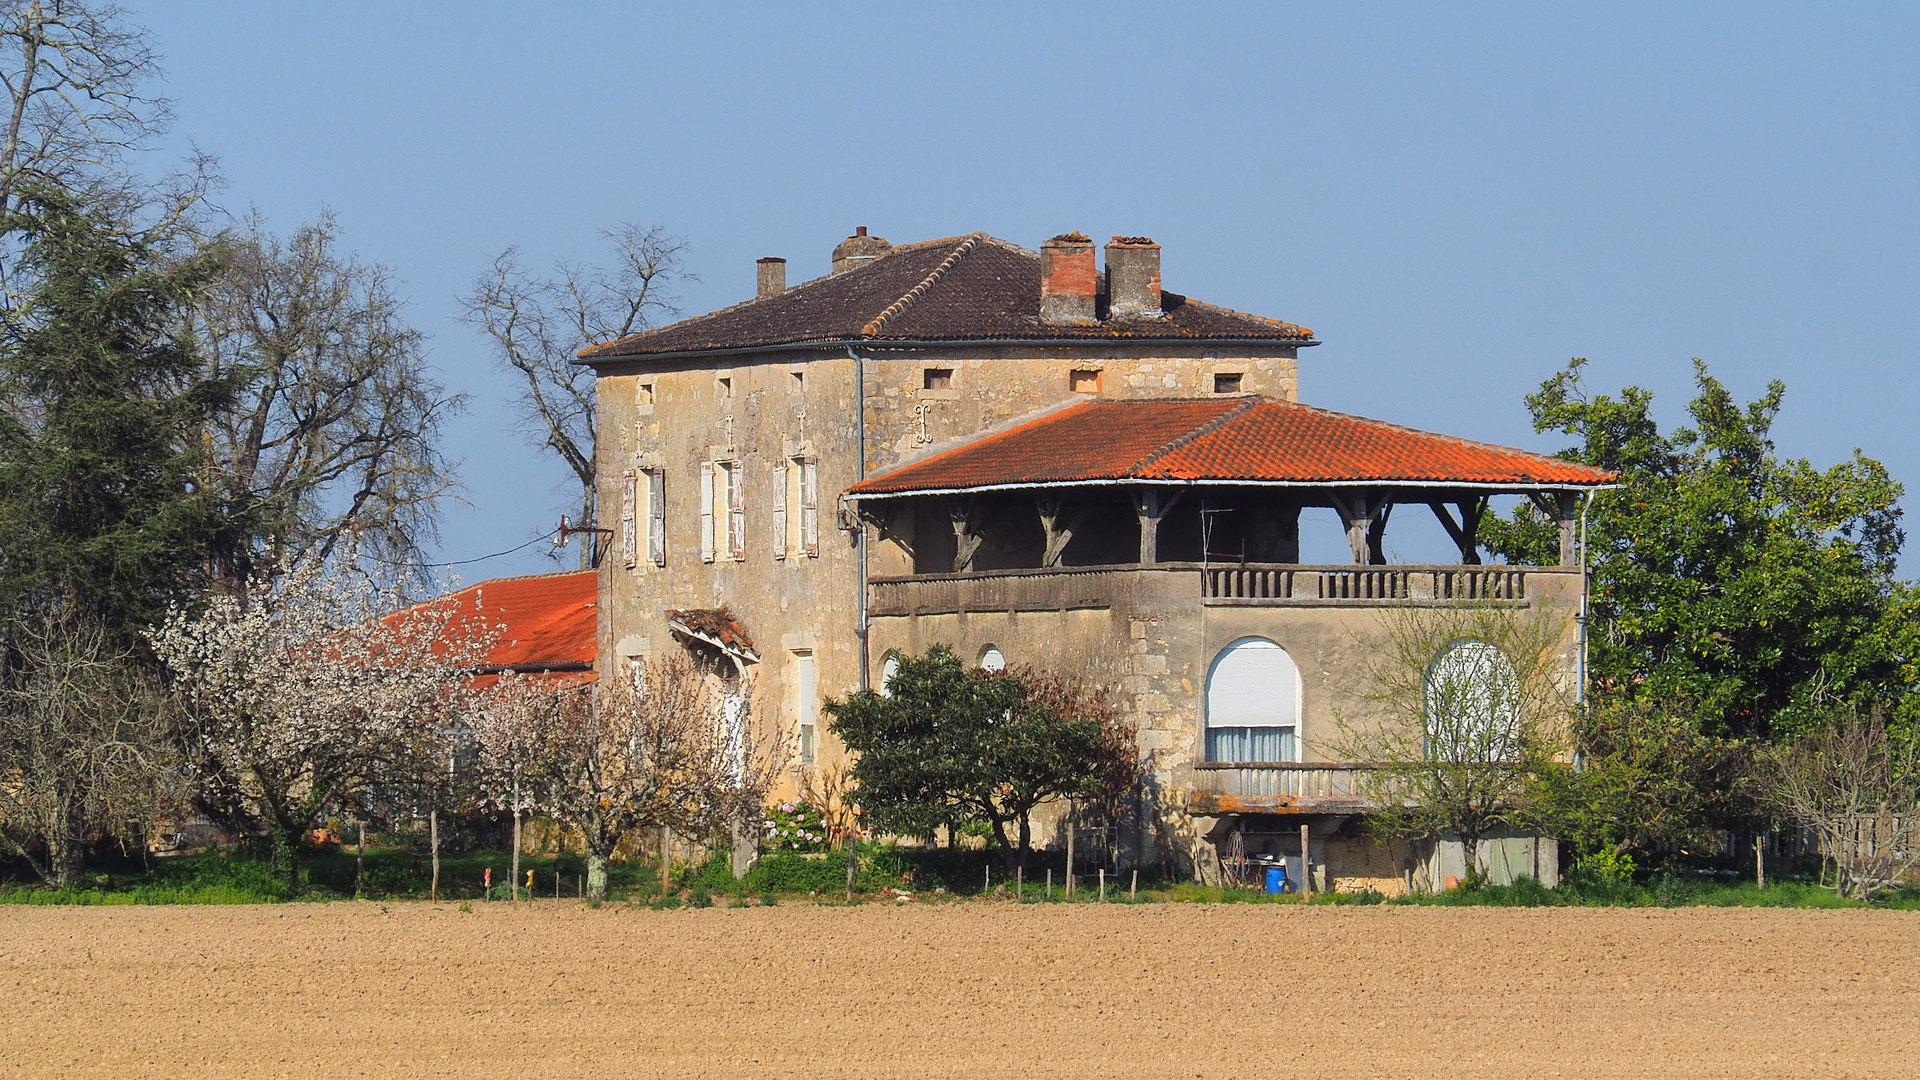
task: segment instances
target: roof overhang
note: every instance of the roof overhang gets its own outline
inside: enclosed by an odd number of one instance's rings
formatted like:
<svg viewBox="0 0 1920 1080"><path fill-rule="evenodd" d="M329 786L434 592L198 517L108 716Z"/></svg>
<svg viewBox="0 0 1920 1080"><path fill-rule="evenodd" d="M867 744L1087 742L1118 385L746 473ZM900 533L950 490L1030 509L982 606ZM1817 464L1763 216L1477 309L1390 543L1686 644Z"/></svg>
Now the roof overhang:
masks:
<svg viewBox="0 0 1920 1080"><path fill-rule="evenodd" d="M1048 338L886 339L862 337L778 343L757 346L608 355L588 357L583 349L572 363L597 369L609 365L756 354L823 351L840 352L846 349L900 350L938 348L1021 347L1025 348L1102 345L1170 345L1302 348L1322 344L1316 338L1149 337L1137 336L1088 337Z"/></svg>
<svg viewBox="0 0 1920 1080"><path fill-rule="evenodd" d="M730 656L747 663L760 663L760 658L750 649L728 643L718 636L693 628L681 620L670 618L668 622L669 629L674 632L707 644Z"/></svg>
<svg viewBox="0 0 1920 1080"><path fill-rule="evenodd" d="M863 493L847 492L842 496L849 502L874 501L909 497L960 495L995 492L1104 487L1245 487L1302 490L1347 489L1415 489L1441 491L1471 491L1489 494L1524 494L1548 491L1594 491L1615 489L1618 484L1557 482L1528 483L1439 480L1371 479L1315 481L1276 481L1249 479L1151 479L1119 478L995 484L966 487L912 489L893 492Z"/></svg>

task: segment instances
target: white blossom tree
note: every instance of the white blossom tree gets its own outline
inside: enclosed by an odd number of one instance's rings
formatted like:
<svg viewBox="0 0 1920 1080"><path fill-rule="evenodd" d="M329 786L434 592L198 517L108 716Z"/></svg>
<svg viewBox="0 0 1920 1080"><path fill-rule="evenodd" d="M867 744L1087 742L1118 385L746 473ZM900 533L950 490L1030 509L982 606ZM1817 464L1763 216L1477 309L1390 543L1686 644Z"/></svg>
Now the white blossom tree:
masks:
<svg viewBox="0 0 1920 1080"><path fill-rule="evenodd" d="M184 699L186 741L203 804L264 832L271 841L274 864L289 891L298 891L298 841L336 807L364 805L383 780L419 772L420 732L440 726L464 708L464 685L499 630L471 611L450 595L394 610L396 597L360 569L352 551L331 560L300 563L277 579L262 573L237 595L213 595L199 611L175 606L150 638Z"/></svg>
<svg viewBox="0 0 1920 1080"><path fill-rule="evenodd" d="M748 814L757 814L785 759L783 742L756 736L744 703L751 695L727 692L686 656L675 653L646 665L631 678L604 679L596 684L559 687L535 677L503 677L487 707L476 713L476 736L495 788L505 798L515 777L525 806L545 813L583 838L588 864L587 896L593 903L606 899L609 860L621 841L638 831L666 827L685 835L714 836L731 833Z"/></svg>

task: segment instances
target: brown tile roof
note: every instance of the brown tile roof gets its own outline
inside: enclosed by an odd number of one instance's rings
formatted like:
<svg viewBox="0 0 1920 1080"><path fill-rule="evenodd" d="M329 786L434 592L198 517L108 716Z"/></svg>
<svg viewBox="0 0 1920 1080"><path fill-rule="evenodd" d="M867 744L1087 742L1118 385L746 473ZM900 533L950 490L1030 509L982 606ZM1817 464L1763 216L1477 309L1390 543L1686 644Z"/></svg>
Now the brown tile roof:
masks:
<svg viewBox="0 0 1920 1080"><path fill-rule="evenodd" d="M1245 481L1312 486L1363 483L1496 487L1583 486L1608 483L1614 475L1551 456L1444 436L1260 396L1193 400L1089 401L865 480L848 491L856 496L1097 482L1172 482Z"/></svg>
<svg viewBox="0 0 1920 1080"><path fill-rule="evenodd" d="M1312 332L1303 327L1198 302L1175 293L1163 292L1162 317L1113 319L1078 325L1053 325L1039 320L1040 257L1037 253L981 233L904 246L855 269L810 281L780 293L581 350L586 362L718 350L750 349L810 343L1029 340L1268 340L1296 345L1312 343Z"/></svg>
<svg viewBox="0 0 1920 1080"><path fill-rule="evenodd" d="M758 661L753 641L746 630L729 608L724 606L716 609L684 609L667 611L670 627L712 644L726 651L741 655L751 660Z"/></svg>

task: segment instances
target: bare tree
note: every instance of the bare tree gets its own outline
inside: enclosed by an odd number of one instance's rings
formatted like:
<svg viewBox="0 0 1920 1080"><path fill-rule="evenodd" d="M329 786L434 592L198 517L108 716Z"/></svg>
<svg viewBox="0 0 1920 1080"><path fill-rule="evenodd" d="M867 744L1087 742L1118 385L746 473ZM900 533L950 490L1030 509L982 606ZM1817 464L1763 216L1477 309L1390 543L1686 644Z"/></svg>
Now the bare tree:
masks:
<svg viewBox="0 0 1920 1080"><path fill-rule="evenodd" d="M225 268L191 313L212 378L231 379L241 387L237 406L220 414L209 433L212 454L235 500L262 507L268 564L313 554L325 561L348 532L392 563L413 559L435 534L438 506L456 488L452 465L438 449L444 423L465 407L466 395L449 393L432 375L423 352L423 335L406 322L390 270L339 252L337 218L325 212L284 240L266 233L257 217L220 242Z"/></svg>
<svg viewBox="0 0 1920 1080"><path fill-rule="evenodd" d="M381 784L412 768L409 759L423 744L417 733L461 710L461 688L500 630L467 611L451 595L391 611L397 598L376 585L347 549L328 561L310 559L283 574L259 573L239 595L214 594L198 612L175 606L151 638L155 652L170 669L185 700L185 743L198 775L202 805L267 833L276 867L289 891L298 891L298 841L333 809L365 807Z"/></svg>
<svg viewBox="0 0 1920 1080"><path fill-rule="evenodd" d="M743 705L749 695L725 693L686 656L675 654L650 664L632 680L618 679L559 688L537 678L502 678L496 700L480 715L477 735L499 789L517 776L524 800L582 836L588 857L587 896L596 903L606 898L608 862L617 846L636 831L666 827L684 835L710 837L733 831L750 814L757 814L784 761L783 743L758 739Z"/></svg>
<svg viewBox="0 0 1920 1080"><path fill-rule="evenodd" d="M1760 773L1764 794L1782 816L1816 833L1822 854L1837 867L1833 887L1843 896L1862 901L1899 886L1920 863L1920 751L1914 739L1892 736L1878 714L1864 718L1850 711L1837 718L1827 729L1802 738L1773 754Z"/></svg>
<svg viewBox="0 0 1920 1080"><path fill-rule="evenodd" d="M46 605L25 610L10 629L5 670L0 673L0 787L0 840L48 883L61 888L70 885L82 869L85 853L96 841L111 834L144 845L149 827L180 803L182 777L171 741L164 693L151 675L124 653L109 648L107 631L75 614L68 605Z"/></svg>
<svg viewBox="0 0 1920 1080"><path fill-rule="evenodd" d="M1340 718L1342 754L1369 767L1360 773L1362 793L1375 805L1374 824L1384 834L1461 841L1469 886L1481 882L1480 841L1500 827L1526 823L1534 777L1559 755L1572 707L1571 687L1559 655L1557 626L1543 617L1492 607L1406 609L1392 614L1384 644L1377 648L1365 676L1369 716Z"/></svg>
<svg viewBox="0 0 1920 1080"><path fill-rule="evenodd" d="M463 300L464 317L491 338L497 362L520 378L521 388L516 401L525 435L560 458L580 485L578 523L590 527L596 523L596 450L595 377L576 362L579 349L647 329L661 316L676 313L678 298L670 292L677 282L699 280L683 267L687 243L660 228L625 224L603 233L616 257L609 267L557 261L552 277L537 277L526 270L515 247L504 250ZM581 567L589 566L591 545L582 545Z"/></svg>
<svg viewBox="0 0 1920 1080"><path fill-rule="evenodd" d="M20 183L34 181L81 189L119 169L125 154L141 147L171 123L171 102L145 93L143 87L161 74L145 29L128 23L127 13L116 5L74 0L8 0L0 5L0 76L10 95L5 135L0 136L0 209L10 209Z"/></svg>

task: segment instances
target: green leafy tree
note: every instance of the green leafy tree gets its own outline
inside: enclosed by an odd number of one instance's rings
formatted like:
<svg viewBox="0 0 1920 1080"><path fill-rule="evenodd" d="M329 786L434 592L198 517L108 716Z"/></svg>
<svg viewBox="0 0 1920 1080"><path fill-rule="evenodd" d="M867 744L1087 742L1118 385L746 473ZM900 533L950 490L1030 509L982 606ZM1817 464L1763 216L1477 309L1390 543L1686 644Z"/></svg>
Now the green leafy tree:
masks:
<svg viewBox="0 0 1920 1080"><path fill-rule="evenodd" d="M976 820L987 821L1015 867L1024 868L1031 843L1031 812L1052 799L1092 796L1113 785L1116 757L1129 754L1132 741L1105 695L1081 682L1020 668L995 673L968 668L945 646L935 645L923 657L903 657L884 695L867 689L825 704L834 733L859 757L852 770L866 817L879 828L910 835L928 835L945 822Z"/></svg>
<svg viewBox="0 0 1920 1080"><path fill-rule="evenodd" d="M1560 456L1619 472L1619 487L1596 494L1589 515L1591 681L1596 694L1683 705L1700 736L1776 738L1819 724L1821 701L1905 700L1915 681L1912 591L1894 581L1895 558L1903 541L1897 502L1903 490L1880 463L1859 453L1827 470L1776 455L1770 432L1784 402L1784 385L1772 382L1761 399L1741 405L1696 359L1696 393L1687 409L1693 425L1663 432L1651 414L1652 393L1630 386L1617 397L1588 395L1581 380L1585 361L1576 359L1526 398L1537 431L1560 431L1577 438ZM1478 536L1482 546L1519 564L1557 562L1551 523L1524 506L1510 519L1484 518Z"/></svg>
<svg viewBox="0 0 1920 1080"><path fill-rule="evenodd" d="M20 249L15 280L27 283L17 303L0 313L0 561L0 604L12 607L44 597L62 597L122 645L138 644L138 629L157 621L170 599L190 593L243 544L248 528L206 482L205 434L209 418L233 400L232 380L204 377L194 344L177 315L218 268L209 256L176 252L175 236L133 227L55 187L24 188L13 211L0 218L0 241Z"/></svg>
<svg viewBox="0 0 1920 1080"><path fill-rule="evenodd" d="M1705 735L1693 724L1690 704L1648 701L1625 695L1599 699L1576 715L1572 733L1581 753L1578 768L1562 765L1539 771L1530 800L1538 824L1573 842L1581 852L1644 860L1649 853L1669 849L1712 850L1719 845L1718 829L1742 822L1752 808L1743 796L1751 763L1749 743Z"/></svg>

